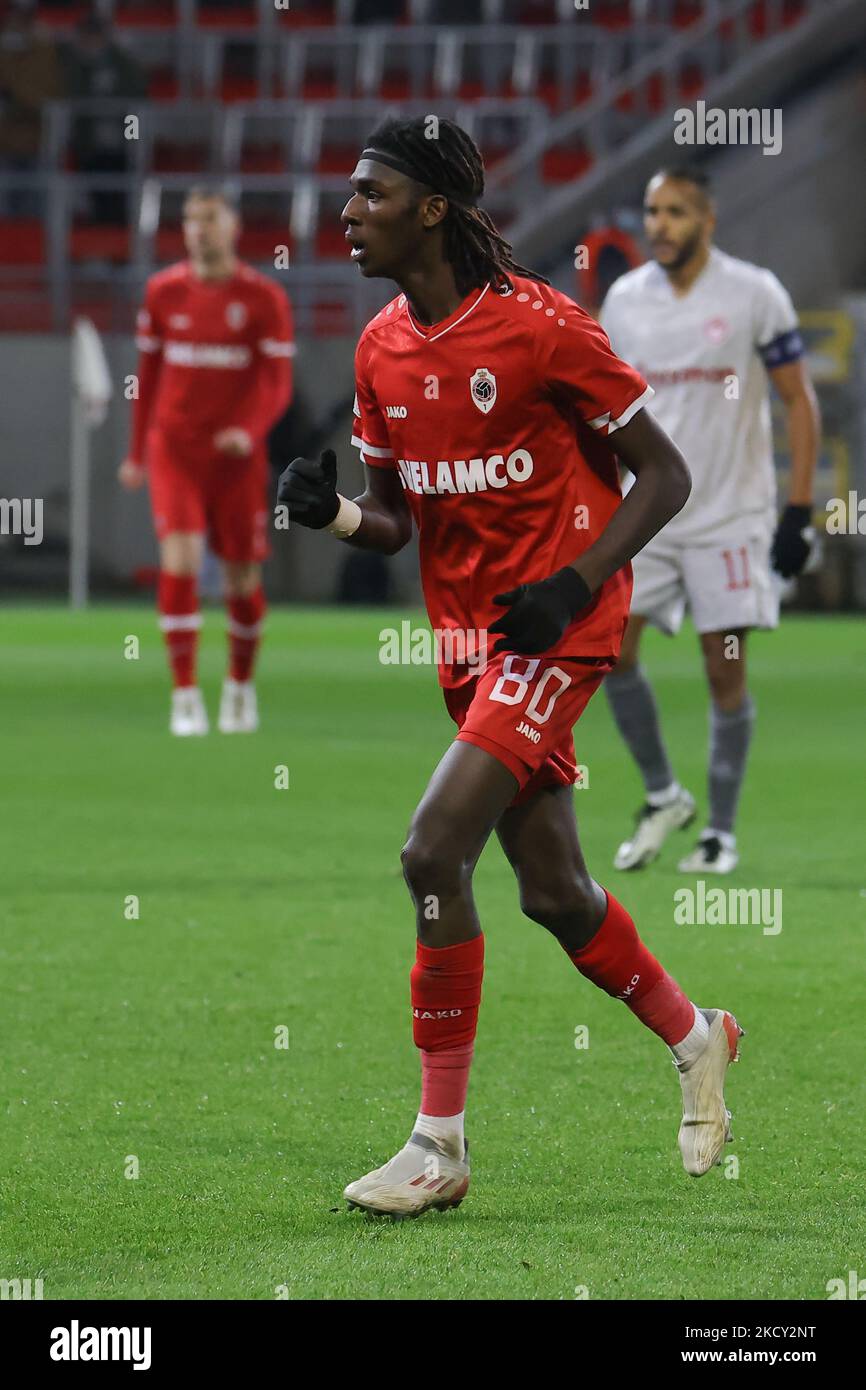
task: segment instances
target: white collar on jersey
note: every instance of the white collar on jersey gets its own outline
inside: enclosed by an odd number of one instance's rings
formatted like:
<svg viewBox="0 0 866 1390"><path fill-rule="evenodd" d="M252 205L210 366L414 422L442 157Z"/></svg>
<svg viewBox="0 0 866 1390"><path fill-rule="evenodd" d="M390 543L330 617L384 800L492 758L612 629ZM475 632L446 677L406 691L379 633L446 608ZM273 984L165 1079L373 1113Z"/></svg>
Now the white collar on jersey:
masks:
<svg viewBox="0 0 866 1390"><path fill-rule="evenodd" d="M428 343L432 342L458 326L478 305L491 287L489 281L481 290L474 301L467 308L454 322L448 323L446 327L429 336L416 325L407 301L406 309L409 322L416 334Z"/></svg>

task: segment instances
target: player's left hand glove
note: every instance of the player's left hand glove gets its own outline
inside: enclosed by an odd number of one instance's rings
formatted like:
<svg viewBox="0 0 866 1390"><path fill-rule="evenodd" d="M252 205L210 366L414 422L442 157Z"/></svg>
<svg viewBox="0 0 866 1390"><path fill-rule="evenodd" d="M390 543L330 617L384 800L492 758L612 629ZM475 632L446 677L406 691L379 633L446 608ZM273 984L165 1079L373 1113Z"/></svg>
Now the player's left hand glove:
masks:
<svg viewBox="0 0 866 1390"><path fill-rule="evenodd" d="M590 602L592 595L587 583L570 566L566 566L547 579L523 585L494 597L495 603L509 606L509 611L488 628L488 633L502 635L493 648L493 653L514 652L531 655L544 652L556 643L580 610Z"/></svg>
<svg viewBox="0 0 866 1390"><path fill-rule="evenodd" d="M277 496L280 503L288 505L290 520L312 529L323 529L333 521L337 514L340 504L336 489L337 468L335 452L331 449L323 451L318 462L299 457L293 460L280 476Z"/></svg>
<svg viewBox="0 0 866 1390"><path fill-rule="evenodd" d="M787 580L801 573L812 549L810 542L802 533L809 527L811 520L811 508L807 506L788 504L779 521L772 545L771 554L772 568Z"/></svg>

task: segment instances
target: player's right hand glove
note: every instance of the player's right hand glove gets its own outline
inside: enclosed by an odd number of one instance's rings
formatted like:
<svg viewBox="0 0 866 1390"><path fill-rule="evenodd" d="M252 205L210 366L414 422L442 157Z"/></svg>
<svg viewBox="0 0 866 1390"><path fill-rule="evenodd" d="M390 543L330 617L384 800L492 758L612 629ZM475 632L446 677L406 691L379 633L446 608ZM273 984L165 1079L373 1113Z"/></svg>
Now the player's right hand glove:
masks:
<svg viewBox="0 0 866 1390"><path fill-rule="evenodd" d="M329 449L321 453L319 461L313 461L300 457L295 458L281 474L278 486L278 501L288 506L290 520L312 529L322 529L330 524L337 514L340 505L336 489L337 466L335 452Z"/></svg>

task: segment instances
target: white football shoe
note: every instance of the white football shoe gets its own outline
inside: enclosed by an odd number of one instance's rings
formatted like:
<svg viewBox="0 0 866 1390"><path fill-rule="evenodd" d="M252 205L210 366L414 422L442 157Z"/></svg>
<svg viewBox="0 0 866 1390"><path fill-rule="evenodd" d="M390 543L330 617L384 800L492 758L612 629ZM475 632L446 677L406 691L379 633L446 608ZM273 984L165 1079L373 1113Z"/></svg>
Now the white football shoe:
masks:
<svg viewBox="0 0 866 1390"><path fill-rule="evenodd" d="M644 867L656 859L665 841L673 831L687 827L694 820L696 808L694 799L687 790L682 787L671 801L661 805L644 804L637 816L635 830L631 838L620 845L613 862L617 870L636 870Z"/></svg>
<svg viewBox="0 0 866 1390"><path fill-rule="evenodd" d="M683 873L697 874L711 873L721 875L730 873L738 866L739 858L736 850L734 837L707 830L702 833L694 850L679 861L678 870Z"/></svg>
<svg viewBox="0 0 866 1390"><path fill-rule="evenodd" d="M416 1217L431 1209L443 1210L459 1206L469 1187L470 1173L467 1142L461 1159L448 1153L432 1139L414 1131L408 1142L389 1162L348 1185L343 1194L351 1208L357 1207L369 1212L399 1218Z"/></svg>
<svg viewBox="0 0 866 1390"><path fill-rule="evenodd" d="M253 682L240 682L227 677L223 686L219 713L218 724L220 732L228 734L255 732L259 726L259 719L256 692Z"/></svg>
<svg viewBox="0 0 866 1390"><path fill-rule="evenodd" d="M701 1010L709 1024L709 1036L700 1056L688 1063L673 1060L680 1074L683 1103L683 1118L679 1130L678 1141L685 1171L693 1176L701 1176L720 1163L724 1144L733 1138L730 1126L731 1115L726 1107L723 1092L724 1079L729 1063L739 1060L738 1041L745 1034L733 1015L722 1009Z"/></svg>
<svg viewBox="0 0 866 1390"><path fill-rule="evenodd" d="M209 722L201 690L197 687L179 687L172 691L170 726L171 734L182 737L206 735L209 730Z"/></svg>

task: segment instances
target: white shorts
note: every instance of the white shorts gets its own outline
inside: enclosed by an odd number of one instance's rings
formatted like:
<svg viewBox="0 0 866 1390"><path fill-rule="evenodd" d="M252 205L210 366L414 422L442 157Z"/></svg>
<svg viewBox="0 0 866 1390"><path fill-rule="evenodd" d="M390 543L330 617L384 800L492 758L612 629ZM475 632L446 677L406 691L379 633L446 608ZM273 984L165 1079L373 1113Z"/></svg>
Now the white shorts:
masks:
<svg viewBox="0 0 866 1390"><path fill-rule="evenodd" d="M664 531L633 559L634 587L630 612L641 615L669 636L678 632L688 605L697 632L728 632L749 628L776 628L779 617L779 585L770 568L771 531L763 517L743 519L719 532L710 544L692 545L666 542Z"/></svg>

